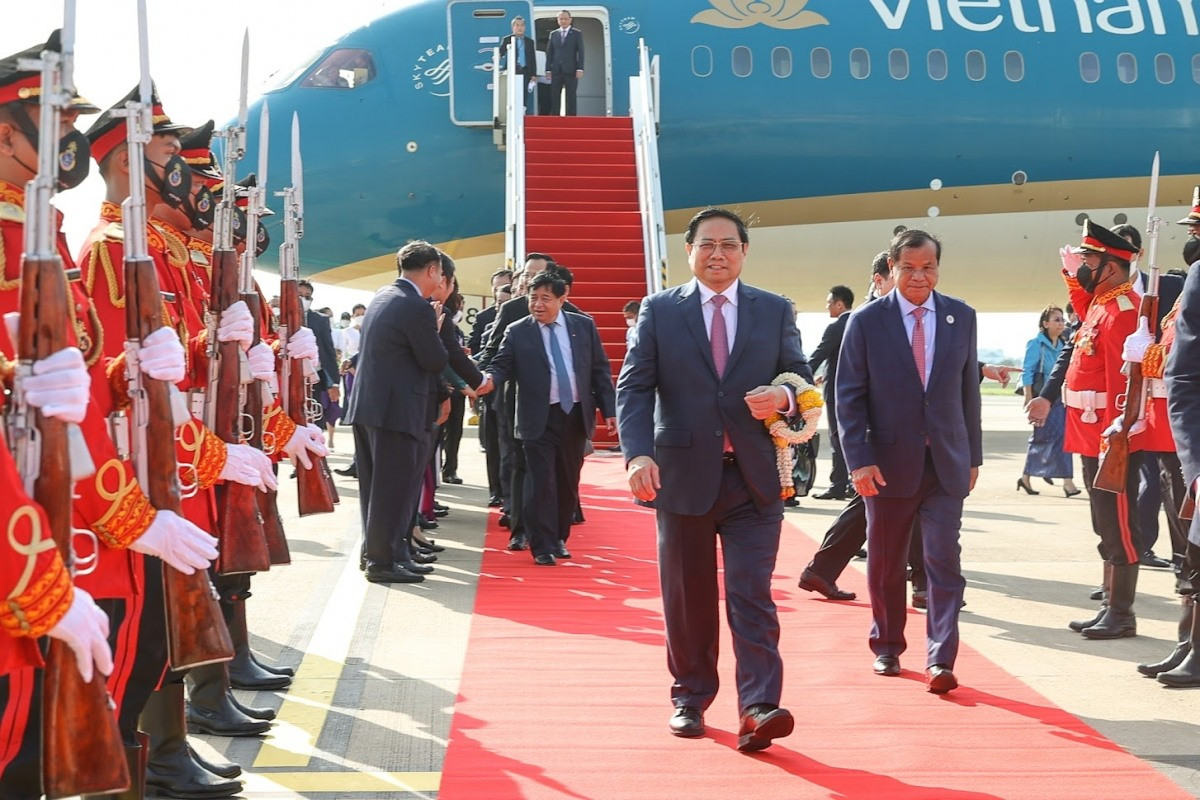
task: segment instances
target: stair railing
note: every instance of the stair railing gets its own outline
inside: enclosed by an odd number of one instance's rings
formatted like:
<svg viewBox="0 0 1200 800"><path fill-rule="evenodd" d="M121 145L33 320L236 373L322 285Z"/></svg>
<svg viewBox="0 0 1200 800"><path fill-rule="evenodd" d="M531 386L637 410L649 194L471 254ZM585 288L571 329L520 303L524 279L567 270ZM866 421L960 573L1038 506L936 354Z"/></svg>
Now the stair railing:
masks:
<svg viewBox="0 0 1200 800"><path fill-rule="evenodd" d="M526 199L525 103L525 87L523 77L516 68L516 37L510 41L507 57L508 70L504 93L506 179L505 202L505 250L506 266L512 270L524 263L526 243L525 207ZM499 48L495 48L493 65L496 78L495 104L498 112L501 80ZM497 113L497 125L502 124Z"/></svg>
<svg viewBox="0 0 1200 800"><path fill-rule="evenodd" d="M643 231L647 293L651 294L665 288L667 280L666 236L657 140L659 129L659 56L651 57L643 39L639 41L639 73L630 77L630 112L634 130L639 199Z"/></svg>

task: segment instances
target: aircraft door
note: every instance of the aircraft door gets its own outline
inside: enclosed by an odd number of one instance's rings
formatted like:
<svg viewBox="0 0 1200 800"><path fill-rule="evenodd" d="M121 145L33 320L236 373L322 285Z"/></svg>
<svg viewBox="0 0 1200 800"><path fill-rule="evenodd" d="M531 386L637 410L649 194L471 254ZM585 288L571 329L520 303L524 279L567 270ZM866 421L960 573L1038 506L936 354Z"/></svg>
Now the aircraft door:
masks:
<svg viewBox="0 0 1200 800"><path fill-rule="evenodd" d="M584 74L577 87L577 111L580 116L611 116L613 112L613 101L611 40L608 10L601 6L568 6L545 6L539 9L535 36L539 51L544 53L548 45L549 38L558 27L557 16L560 9L566 9L572 16L572 26L580 31L584 38ZM540 90L539 114L549 114L550 105L550 87L544 84Z"/></svg>
<svg viewBox="0 0 1200 800"><path fill-rule="evenodd" d="M450 71L450 114L452 123L462 126L492 127L493 121L493 91L492 54L503 38L511 33L511 21L514 16L523 16L527 21L532 20L532 3L527 0L448 0L447 12ZM526 34L532 37L530 25Z"/></svg>

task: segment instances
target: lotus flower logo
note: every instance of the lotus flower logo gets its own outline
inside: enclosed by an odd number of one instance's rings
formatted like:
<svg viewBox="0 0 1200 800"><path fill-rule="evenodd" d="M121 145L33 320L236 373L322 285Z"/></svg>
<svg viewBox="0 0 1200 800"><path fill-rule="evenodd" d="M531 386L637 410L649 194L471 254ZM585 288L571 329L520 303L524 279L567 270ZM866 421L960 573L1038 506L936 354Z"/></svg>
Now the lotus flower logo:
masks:
<svg viewBox="0 0 1200 800"><path fill-rule="evenodd" d="M816 12L805 10L809 0L709 0L713 8L698 12L690 22L725 28L746 28L761 24L777 29L792 30L829 24L828 20Z"/></svg>

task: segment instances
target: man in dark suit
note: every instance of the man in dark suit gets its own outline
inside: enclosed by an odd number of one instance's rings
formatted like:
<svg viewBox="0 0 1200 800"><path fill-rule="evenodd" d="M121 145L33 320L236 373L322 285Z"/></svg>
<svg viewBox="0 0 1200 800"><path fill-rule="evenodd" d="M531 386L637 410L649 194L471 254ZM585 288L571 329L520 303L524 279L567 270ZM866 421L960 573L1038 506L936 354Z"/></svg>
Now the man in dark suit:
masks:
<svg viewBox="0 0 1200 800"><path fill-rule="evenodd" d="M521 77L521 88L527 114L536 114L536 102L537 54L535 41L526 35L526 20L519 15L514 17L511 23L512 33L501 40L500 65L502 70L506 70L510 43L515 39L517 48L516 57L517 72Z"/></svg>
<svg viewBox="0 0 1200 800"><path fill-rule="evenodd" d="M716 541L720 536L728 622L733 638L738 677L739 751L759 751L794 729L792 714L780 707L783 665L778 651L779 623L770 590L784 512L774 446L761 420L775 413L795 413L794 392L771 383L777 378L812 381L788 300L739 282L749 238L744 222L732 211L710 208L698 213L689 224L685 238L687 255L695 280L644 299L633 339L618 380L618 423L633 496L656 507L659 563L675 713L668 726L676 736L696 737L704 734L703 713L717 694L718 603Z"/></svg>
<svg viewBox="0 0 1200 800"><path fill-rule="evenodd" d="M564 10L557 15L559 27L550 34L546 55L546 71L551 80L551 115L560 115L561 95L565 88L566 96L566 116L574 116L578 113L576 100L578 81L582 78L584 69L584 43L582 33L572 27L572 17L568 11Z"/></svg>
<svg viewBox="0 0 1200 800"><path fill-rule="evenodd" d="M499 422L495 415L494 404L495 395L490 393L479 399L479 410L480 414L479 433L484 449L487 468L489 495L489 506L497 507L503 504L500 477L500 459ZM481 311L476 315L471 335L468 339L468 347L472 355L478 355L495 320L500 302L500 291L511 285L513 273L510 269L503 268L494 272L491 277L493 305Z"/></svg>
<svg viewBox="0 0 1200 800"><path fill-rule="evenodd" d="M313 309L312 304L314 289L311 283L302 279L297 285L302 304L305 311L305 325L313 331L318 346L319 362L318 366L319 378L313 389L315 399L325 408L329 402L336 404L340 402L340 372L336 349L333 343L329 318Z"/></svg>
<svg viewBox="0 0 1200 800"><path fill-rule="evenodd" d="M920 517L928 585L926 685L931 692L944 693L958 687L953 671L958 649L958 619L965 582L961 574L959 538L963 501L975 485L982 458L981 409L975 311L959 300L935 292L941 253L940 241L921 230L909 229L893 238L888 258L896 285L893 292L855 311L848 322L840 357L837 384L838 416L843 449L855 488L865 500L867 518L868 572L873 621L870 643L878 675L900 675L899 657L906 647L904 628L906 613L905 570L913 521Z"/></svg>
<svg viewBox="0 0 1200 800"><path fill-rule="evenodd" d="M823 363L827 366L823 386L826 415L828 422L832 460L831 483L828 491L815 495L815 499L830 500L845 500L849 493L849 480L837 433L836 398L836 377L839 351L849 313L853 306L854 296L852 290L842 284L831 288L826 303L828 313L835 321L828 326L817 348L809 359L811 367L815 373Z"/></svg>
<svg viewBox="0 0 1200 800"><path fill-rule="evenodd" d="M438 377L449 361L447 351L440 338L438 316L427 299L443 282L440 252L427 242L417 241L405 245L397 255L400 277L373 298L363 323L355 390L351 399L346 421L353 425L365 542L366 573L368 581L385 583L422 581L424 576L408 569L404 564L413 562L407 536L418 505L421 477L429 460L436 417L435 397Z"/></svg>
<svg viewBox="0 0 1200 800"><path fill-rule="evenodd" d="M490 366L495 383L507 380L515 385L515 436L524 448L527 477L523 517L534 561L539 565L554 566L557 558L571 558L565 546L578 499L578 480L586 443L594 432L597 407L605 419L610 433L615 433L615 399L610 366L594 322L587 316L563 311L566 283L551 269L531 280L528 297L530 316L509 326L500 349Z"/></svg>

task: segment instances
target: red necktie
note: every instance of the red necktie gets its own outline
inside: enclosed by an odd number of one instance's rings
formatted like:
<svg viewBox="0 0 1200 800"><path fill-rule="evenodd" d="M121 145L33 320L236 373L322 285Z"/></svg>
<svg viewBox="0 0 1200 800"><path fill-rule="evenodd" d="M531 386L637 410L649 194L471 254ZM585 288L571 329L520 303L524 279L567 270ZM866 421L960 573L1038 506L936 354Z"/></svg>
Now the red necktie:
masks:
<svg viewBox="0 0 1200 800"><path fill-rule="evenodd" d="M917 307L911 312L915 319L915 323L912 336L912 350L919 378L924 388L925 385L926 374L925 365L925 334L923 326L923 317L928 310L924 307Z"/></svg>
<svg viewBox="0 0 1200 800"><path fill-rule="evenodd" d="M728 297L717 294L710 301L714 307L710 337L713 360L719 377L723 377L727 365L729 354L728 337L726 323L722 310L723 305L728 301Z"/></svg>

